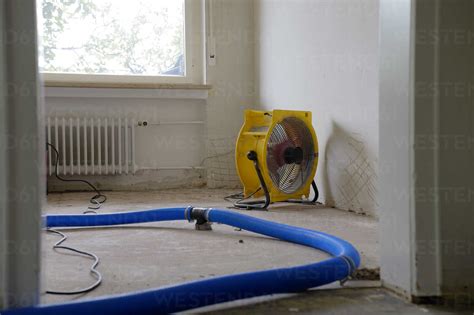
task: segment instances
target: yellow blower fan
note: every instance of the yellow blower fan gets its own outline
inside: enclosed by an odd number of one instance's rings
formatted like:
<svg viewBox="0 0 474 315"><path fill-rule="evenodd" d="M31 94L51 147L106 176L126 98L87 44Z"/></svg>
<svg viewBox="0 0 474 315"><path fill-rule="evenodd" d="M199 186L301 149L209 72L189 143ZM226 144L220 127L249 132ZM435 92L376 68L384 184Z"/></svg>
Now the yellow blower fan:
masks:
<svg viewBox="0 0 474 315"><path fill-rule="evenodd" d="M253 209L266 209L271 202L286 201L304 203L315 203L318 197L318 191L314 180L318 159L318 146L316 134L312 126L312 117L311 112L282 110L264 111L246 110L244 123L240 131L236 146L236 165L241 182L244 187L244 191L239 198L234 195L234 199L238 199L233 205L238 208ZM314 191L314 196L310 201L309 198L311 185ZM252 197L256 198L264 196L265 200L247 200Z"/></svg>

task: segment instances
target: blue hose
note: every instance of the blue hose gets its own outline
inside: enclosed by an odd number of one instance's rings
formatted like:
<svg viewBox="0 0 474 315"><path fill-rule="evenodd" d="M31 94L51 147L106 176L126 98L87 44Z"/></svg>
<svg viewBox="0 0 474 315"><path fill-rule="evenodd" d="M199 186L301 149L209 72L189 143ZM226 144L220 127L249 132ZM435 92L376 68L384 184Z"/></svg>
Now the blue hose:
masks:
<svg viewBox="0 0 474 315"><path fill-rule="evenodd" d="M91 215L48 215L43 217L45 227L69 227L104 226L175 220L188 220L197 219L226 224L234 227L321 250L335 256L320 262L292 267L273 269L222 276L166 287L144 291L79 301L2 311L1 315L26 314L153 314L168 314L219 303L271 294L301 292L311 288L347 278L359 266L360 258L356 249L349 243L331 235L316 231L273 222L229 211L216 209L196 209L189 208L173 208Z"/></svg>

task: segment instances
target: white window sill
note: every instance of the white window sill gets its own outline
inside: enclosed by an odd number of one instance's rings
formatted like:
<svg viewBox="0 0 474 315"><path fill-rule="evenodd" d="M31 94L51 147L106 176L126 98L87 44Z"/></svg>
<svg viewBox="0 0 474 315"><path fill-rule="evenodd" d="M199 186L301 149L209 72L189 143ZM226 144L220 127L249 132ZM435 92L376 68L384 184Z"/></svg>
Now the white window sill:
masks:
<svg viewBox="0 0 474 315"><path fill-rule="evenodd" d="M140 83L105 83L87 82L64 82L46 81L44 84L44 96L48 98L140 98L157 98L180 99L207 99L208 92L213 86L202 84L186 84Z"/></svg>
<svg viewBox="0 0 474 315"><path fill-rule="evenodd" d="M125 88L132 89L180 89L203 90L207 90L211 89L211 86L206 84L199 84L177 83L158 83L132 82L128 83L118 82L72 82L47 80L43 83L45 87L56 87L91 88L116 88L121 89Z"/></svg>

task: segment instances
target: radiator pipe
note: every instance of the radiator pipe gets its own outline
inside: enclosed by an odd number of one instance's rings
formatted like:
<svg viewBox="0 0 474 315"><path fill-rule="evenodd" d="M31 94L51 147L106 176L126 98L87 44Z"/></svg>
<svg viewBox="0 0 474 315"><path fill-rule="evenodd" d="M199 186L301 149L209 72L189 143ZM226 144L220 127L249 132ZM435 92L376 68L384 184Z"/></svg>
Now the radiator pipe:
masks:
<svg viewBox="0 0 474 315"><path fill-rule="evenodd" d="M2 311L1 315L52 314L68 314L68 315L93 313L98 314L168 314L219 303L271 294L301 292L318 286L345 279L353 273L360 263L359 253L350 243L334 236L320 232L265 220L225 210L188 207L184 208L172 208L91 215L47 215L43 217L43 223L45 228L66 227L106 226L175 220L204 221L221 223L245 230L324 251L334 256L324 261L303 265L221 276L160 288L143 291L92 299Z"/></svg>

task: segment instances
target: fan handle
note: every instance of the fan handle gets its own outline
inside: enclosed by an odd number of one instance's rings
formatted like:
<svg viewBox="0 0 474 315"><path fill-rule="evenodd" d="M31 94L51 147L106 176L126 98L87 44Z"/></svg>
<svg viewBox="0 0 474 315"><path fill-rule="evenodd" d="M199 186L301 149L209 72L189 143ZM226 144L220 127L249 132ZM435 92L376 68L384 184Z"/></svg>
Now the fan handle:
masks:
<svg viewBox="0 0 474 315"><path fill-rule="evenodd" d="M270 203L270 195L262 174L258 162L258 154L254 151L249 151L247 154L247 158L252 161L253 161L256 172L265 195L265 200L247 201L238 201L234 203L234 207L241 209L254 210L258 209L261 210L266 210Z"/></svg>

